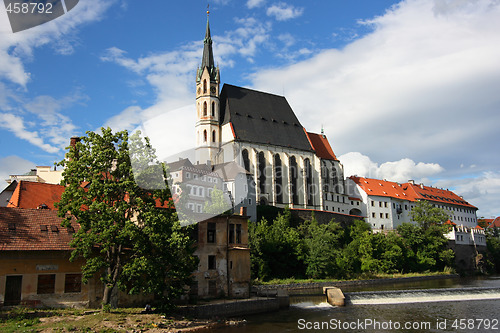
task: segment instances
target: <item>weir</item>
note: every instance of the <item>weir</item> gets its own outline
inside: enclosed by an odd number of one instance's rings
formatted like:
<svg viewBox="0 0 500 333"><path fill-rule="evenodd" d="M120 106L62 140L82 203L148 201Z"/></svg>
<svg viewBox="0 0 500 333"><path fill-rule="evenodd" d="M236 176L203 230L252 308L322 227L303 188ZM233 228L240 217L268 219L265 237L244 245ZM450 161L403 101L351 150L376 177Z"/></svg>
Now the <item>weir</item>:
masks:
<svg viewBox="0 0 500 333"><path fill-rule="evenodd" d="M366 304L391 304L414 303L452 301L467 301L493 299L500 299L500 287L471 287L469 288L451 288L429 289L405 290L382 291L360 292L345 293L345 303L357 305Z"/></svg>
<svg viewBox="0 0 500 333"><path fill-rule="evenodd" d="M325 287L323 290L323 295L316 294L316 296L295 296L290 298L291 306L307 308L314 308L316 307L325 308L333 306L354 305L391 304L419 303L432 302L457 301L470 301L500 299L500 287L476 287L454 288L417 289L403 290L377 291L351 292L347 292L343 293L339 288L333 287Z"/></svg>

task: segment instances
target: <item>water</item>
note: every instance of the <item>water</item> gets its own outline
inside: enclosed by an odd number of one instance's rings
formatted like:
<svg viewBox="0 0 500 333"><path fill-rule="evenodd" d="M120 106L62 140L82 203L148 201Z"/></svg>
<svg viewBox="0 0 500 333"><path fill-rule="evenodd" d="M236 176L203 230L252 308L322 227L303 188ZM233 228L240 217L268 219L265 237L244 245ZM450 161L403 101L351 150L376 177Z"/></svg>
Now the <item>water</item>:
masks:
<svg viewBox="0 0 500 333"><path fill-rule="evenodd" d="M411 291L401 297L386 304L354 304L343 307L333 307L328 304L324 296L299 296L291 298L291 305L289 309L276 312L250 316L246 317L247 322L244 326L223 328L216 331L223 332L252 333L257 332L441 332L500 332L500 292L493 290L484 290L479 288L500 288L500 277L475 279L458 279L427 281L402 285L392 285L351 288L350 292L372 290L409 290L434 288L427 291ZM478 288L465 293L447 288ZM408 300L410 294L418 295L419 299Z"/></svg>

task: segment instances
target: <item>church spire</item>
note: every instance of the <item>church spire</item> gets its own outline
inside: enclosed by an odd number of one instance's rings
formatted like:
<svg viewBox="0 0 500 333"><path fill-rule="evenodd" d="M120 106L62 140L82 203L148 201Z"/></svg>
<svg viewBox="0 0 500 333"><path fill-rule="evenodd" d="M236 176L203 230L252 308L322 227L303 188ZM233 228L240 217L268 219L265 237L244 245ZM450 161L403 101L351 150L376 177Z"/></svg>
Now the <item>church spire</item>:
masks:
<svg viewBox="0 0 500 333"><path fill-rule="evenodd" d="M198 79L200 78L205 66L208 70L210 75L211 80L216 80L217 72L214 63L213 53L212 46L212 41L209 23L209 12L207 9L207 17L206 32L204 40L204 46L201 66L198 72Z"/></svg>

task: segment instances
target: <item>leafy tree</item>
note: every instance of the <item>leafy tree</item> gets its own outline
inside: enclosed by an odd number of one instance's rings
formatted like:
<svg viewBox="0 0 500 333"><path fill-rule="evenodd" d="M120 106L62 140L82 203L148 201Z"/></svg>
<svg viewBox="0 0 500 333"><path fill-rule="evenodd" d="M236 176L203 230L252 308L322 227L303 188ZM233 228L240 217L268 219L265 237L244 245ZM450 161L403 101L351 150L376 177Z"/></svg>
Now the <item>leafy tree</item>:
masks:
<svg viewBox="0 0 500 333"><path fill-rule="evenodd" d="M257 223L251 223L249 226L250 248L251 248L252 272L255 277L264 280L275 278L300 277L304 275L304 243L296 229L290 226L290 211L287 209L273 221L269 223L264 219Z"/></svg>
<svg viewBox="0 0 500 333"><path fill-rule="evenodd" d="M442 270L447 266L453 267L454 254L453 250L447 248L448 240L443 236L447 231L445 227L441 225L430 225L426 228L423 226L407 223L403 223L396 229L403 239L403 243L405 247L406 257L404 268L408 271L417 272L432 270Z"/></svg>
<svg viewBox="0 0 500 333"><path fill-rule="evenodd" d="M117 286L131 293L143 292L152 293L164 298L165 306L182 291L183 286L190 283L190 275L196 268L197 263L192 254L194 249L187 235L189 231L180 227L179 222L173 209L169 191L166 185L167 170L161 164L157 163L155 153L147 138L143 143L138 132L129 138L127 131L112 133L111 129L102 128L102 133L87 132L87 136L70 149L65 159L58 164L64 167L63 182L66 188L57 206L60 216L65 218L63 225L69 226L76 221L80 226L70 244L74 249L71 256L71 261L80 256L86 259L82 269L85 280L98 273L104 285L103 306L110 304L112 291Z"/></svg>
<svg viewBox="0 0 500 333"><path fill-rule="evenodd" d="M336 259L340 254L344 232L343 228L337 223L333 221L327 224L319 224L314 217L312 220L307 222L299 228L305 240L306 256L305 254L306 276L314 278L320 278L333 277L339 273L339 268L336 263Z"/></svg>
<svg viewBox="0 0 500 333"><path fill-rule="evenodd" d="M410 213L413 220L419 225L425 229L432 225L440 225L447 221L450 217L446 211L440 208L436 207L428 201L422 200L417 202Z"/></svg>
<svg viewBox="0 0 500 333"><path fill-rule="evenodd" d="M214 214L221 214L231 209L231 206L224 196L224 192L214 187L211 192L210 201L206 201L205 203L204 210L205 213Z"/></svg>

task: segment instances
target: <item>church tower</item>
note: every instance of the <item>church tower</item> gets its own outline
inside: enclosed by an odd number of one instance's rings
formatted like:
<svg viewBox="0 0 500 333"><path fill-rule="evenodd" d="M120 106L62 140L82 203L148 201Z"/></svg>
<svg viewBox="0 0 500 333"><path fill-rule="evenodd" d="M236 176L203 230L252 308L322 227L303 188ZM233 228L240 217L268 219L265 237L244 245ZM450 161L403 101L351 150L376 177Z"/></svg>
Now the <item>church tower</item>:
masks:
<svg viewBox="0 0 500 333"><path fill-rule="evenodd" d="M219 68L214 65L212 45L208 16L209 12L207 10L207 23L201 67L198 68L196 76L196 108L197 112L196 123L196 161L200 163L207 163L208 160L215 165L217 155L220 149L220 140L221 136L219 122L220 103L219 98L220 75Z"/></svg>

